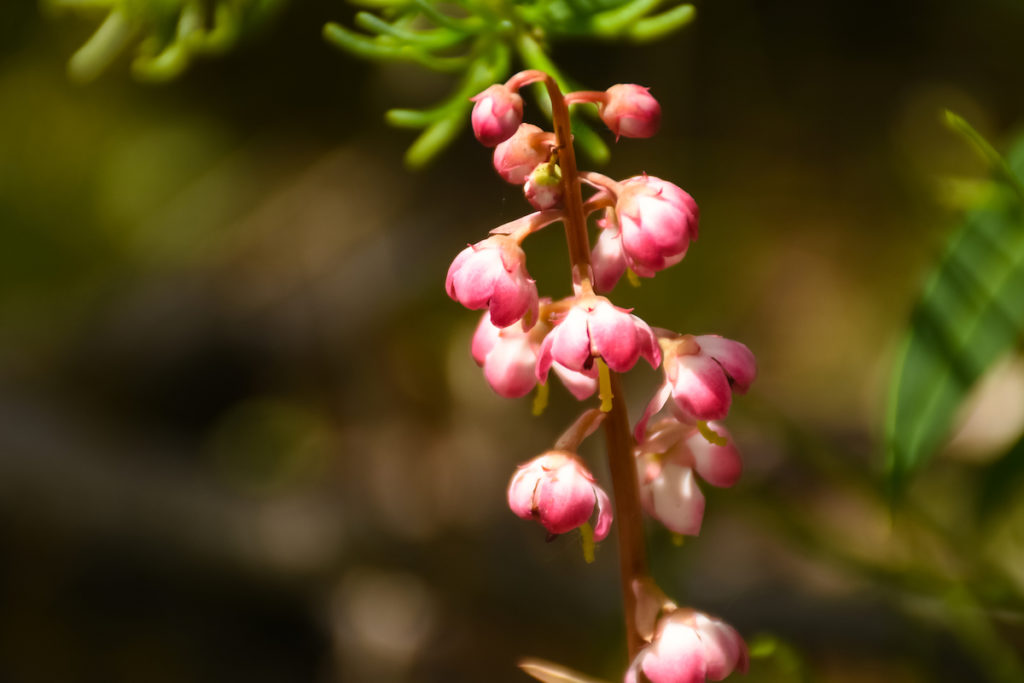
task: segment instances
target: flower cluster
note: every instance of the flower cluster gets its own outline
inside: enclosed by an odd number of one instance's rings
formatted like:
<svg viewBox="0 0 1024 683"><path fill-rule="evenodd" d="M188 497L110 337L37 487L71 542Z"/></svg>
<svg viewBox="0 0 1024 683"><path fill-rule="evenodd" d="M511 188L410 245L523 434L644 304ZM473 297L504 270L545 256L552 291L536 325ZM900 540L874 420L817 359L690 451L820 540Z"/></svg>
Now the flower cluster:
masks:
<svg viewBox="0 0 1024 683"><path fill-rule="evenodd" d="M577 170L564 133L550 132L523 121L522 86L542 80L552 90L551 78L539 71L524 71L474 97L472 124L477 140L493 149L493 167L506 182L519 185L537 212L492 230L490 236L464 249L450 266L445 287L450 297L473 310L485 310L472 340L472 355L495 392L508 398L523 397L539 385L545 388L551 369L577 400L601 397L601 410L587 410L550 450L520 466L508 487L508 504L517 516L539 522L551 536L582 528L585 537L603 540L612 524L611 501L577 453L578 447L612 408L611 373L629 372L641 359L662 372L662 381L634 429L633 459L638 476L629 475L635 503L674 533L696 535L700 530L706 504L696 478L720 488L734 485L743 467L732 437L719 422L728 414L734 392L746 392L757 374L754 357L744 344L713 335L680 334L653 327L630 311L616 306L607 296L625 274L648 278L681 261L698 235L699 209L691 196L673 183L643 173L618 181L596 173ZM673 606L651 630L626 675L626 682L677 683L720 679L746 666L746 647L736 631L716 618ZM577 214L593 216L598 235L591 251L585 224L579 227L583 247L569 245L573 266L573 296L557 300L540 297L536 281L528 274L523 243L530 235L554 222L565 221L568 234ZM601 92L568 92L561 105L591 103L615 137L647 138L658 132L660 104L641 86L621 83ZM584 202L580 189L585 185L593 191ZM651 422L668 405L668 413Z"/></svg>

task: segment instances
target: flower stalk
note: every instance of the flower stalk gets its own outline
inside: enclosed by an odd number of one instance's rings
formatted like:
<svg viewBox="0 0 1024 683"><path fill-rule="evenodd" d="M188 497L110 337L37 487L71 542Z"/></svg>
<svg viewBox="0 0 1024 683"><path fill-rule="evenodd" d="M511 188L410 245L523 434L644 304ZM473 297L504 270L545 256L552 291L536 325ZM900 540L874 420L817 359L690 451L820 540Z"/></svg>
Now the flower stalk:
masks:
<svg viewBox="0 0 1024 683"><path fill-rule="evenodd" d="M690 242L697 238L699 213L695 200L675 184L644 174L619 181L577 169L568 110L570 102L596 104L600 118L617 137L648 138L658 130L660 106L643 86L616 84L603 93L562 94L554 77L538 70L526 70L474 97L473 128L478 141L493 149L493 167L506 182L522 186L525 198L539 211L500 227L487 239L464 249L450 266L446 287L451 297L471 309L485 310L470 349L490 386L503 397L523 397L540 383L534 412L545 401L550 370L579 401L599 399L598 407L587 409L548 451L518 467L508 487L508 504L515 515L541 524L551 537L578 529L586 562L594 560L594 544L607 537L614 517L619 520L618 552L627 650L631 664L624 683L697 683L747 669L746 647L737 631L718 619L668 601L649 576L641 510L678 534L699 534L705 503L694 473L713 486L730 487L741 474L741 461L732 443L703 421L725 418L733 391L744 392L756 373L753 356L744 345L712 335L692 336L655 328L606 297L624 273L648 278L682 260ZM559 219L564 223L574 294L558 301L539 297L536 282L528 275L522 244L530 234ZM664 380L632 432L619 374L631 370L641 359L664 372ZM603 423L614 505L578 452L580 444ZM554 133L523 121L519 88L540 82L549 94ZM600 235L592 251L586 217L600 210ZM647 424L667 405L674 415ZM581 183L595 191L584 204Z"/></svg>

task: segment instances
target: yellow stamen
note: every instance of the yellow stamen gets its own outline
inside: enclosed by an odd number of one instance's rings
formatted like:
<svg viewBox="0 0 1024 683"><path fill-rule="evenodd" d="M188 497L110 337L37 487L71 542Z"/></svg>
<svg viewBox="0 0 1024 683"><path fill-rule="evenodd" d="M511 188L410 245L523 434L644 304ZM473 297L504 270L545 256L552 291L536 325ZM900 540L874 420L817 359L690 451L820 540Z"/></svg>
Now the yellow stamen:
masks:
<svg viewBox="0 0 1024 683"><path fill-rule="evenodd" d="M589 523L590 522L586 522L579 527L583 554L584 559L587 564L593 563L595 559L595 546L593 529Z"/></svg>
<svg viewBox="0 0 1024 683"><path fill-rule="evenodd" d="M536 417L542 415L548 405L549 391L549 385L546 383L538 383L532 406L532 415Z"/></svg>
<svg viewBox="0 0 1024 683"><path fill-rule="evenodd" d="M716 432L704 421L697 421L697 428L701 435L710 443L717 446L725 446L729 443L727 437L721 435Z"/></svg>
<svg viewBox="0 0 1024 683"><path fill-rule="evenodd" d="M685 541L685 537L682 535L674 532L671 536L671 541L674 546L678 547L682 547Z"/></svg>
<svg viewBox="0 0 1024 683"><path fill-rule="evenodd" d="M626 274L627 280L632 287L637 288L641 287L641 281L639 277L631 268L626 268Z"/></svg>
<svg viewBox="0 0 1024 683"><path fill-rule="evenodd" d="M611 387L611 381L609 369L602 359L598 358L596 362L598 366L599 382L599 392L598 396L601 400L600 410L606 413L612 411L612 403L613 395Z"/></svg>

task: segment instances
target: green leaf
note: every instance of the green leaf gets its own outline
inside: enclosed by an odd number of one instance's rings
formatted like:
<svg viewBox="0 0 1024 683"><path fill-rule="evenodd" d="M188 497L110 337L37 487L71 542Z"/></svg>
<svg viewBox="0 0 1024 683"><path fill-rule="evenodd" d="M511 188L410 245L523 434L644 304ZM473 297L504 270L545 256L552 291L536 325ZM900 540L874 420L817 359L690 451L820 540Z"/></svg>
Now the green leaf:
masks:
<svg viewBox="0 0 1024 683"><path fill-rule="evenodd" d="M650 42L661 38L685 26L693 21L696 16L695 7L691 4L685 4L673 8L660 14L638 20L628 29L627 34L631 39L637 42Z"/></svg>
<svg viewBox="0 0 1024 683"><path fill-rule="evenodd" d="M1019 178L1024 165L1024 139L1018 141L1006 162L961 118L950 114L946 120L975 146L990 165L996 178L1001 181L991 197L967 214L960 229L952 235L937 266L929 276L911 316L910 327L898 355L891 381L885 426L888 484L893 497L902 493L913 474L925 465L946 440L955 414L969 389L991 364L1014 347L1024 332L1024 207Z"/></svg>

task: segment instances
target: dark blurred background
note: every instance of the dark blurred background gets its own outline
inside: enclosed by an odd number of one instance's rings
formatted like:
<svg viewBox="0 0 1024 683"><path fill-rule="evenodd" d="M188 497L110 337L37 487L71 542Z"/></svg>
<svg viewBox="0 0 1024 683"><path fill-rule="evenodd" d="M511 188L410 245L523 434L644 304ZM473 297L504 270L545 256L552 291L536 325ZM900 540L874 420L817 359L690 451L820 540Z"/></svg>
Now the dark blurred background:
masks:
<svg viewBox="0 0 1024 683"><path fill-rule="evenodd" d="M545 416L532 418L528 400L506 401L492 395L467 351L477 316L447 299L442 285L448 264L461 247L529 208L490 168L488 153L466 135L424 172L409 173L400 162L410 136L381 122L386 107L430 104L451 85L414 67L365 64L329 48L320 37L321 24L353 14L341 1L295 0L259 34L224 58L199 62L170 85L132 82L124 60L85 88L67 82L65 61L96 25L76 15L48 16L27 0L0 9L0 680L13 683L269 681L525 681L513 664L522 654L546 657L613 681L625 670L613 535L586 566L573 533L546 544L541 527L518 520L505 508L505 485L516 464L548 448L579 406L559 387ZM882 462L879 429L892 353L921 280L958 218L957 179L983 172L971 149L941 125L942 108L952 108L1000 147L1024 120L1023 4L1018 1L839 3L708 0L686 30L656 45L560 44L554 54L563 69L593 89L628 81L649 85L665 109L662 133L652 141L621 140L604 172L619 178L644 171L679 183L701 203L701 236L680 267L614 296L656 326L742 339L758 354L761 377L729 421L745 455L747 474L735 490L710 491L703 535L678 547L659 529L648 529L656 577L673 597L726 618L748 637L767 632L785 641L816 681L984 681L975 657L915 580L864 570L857 558L901 576L907 553L879 501L838 491L821 473L834 467L872 475ZM531 272L548 295L568 293L567 259L557 226L527 243ZM956 480L972 463L947 456L933 475L939 515L957 519ZM631 413L637 416L658 378L647 368L628 378ZM775 661L755 662L750 681L795 680ZM587 454L600 479L606 479L600 448ZM1001 626L1011 643L1024 643L1013 621ZM957 562L936 551L935 567Z"/></svg>

